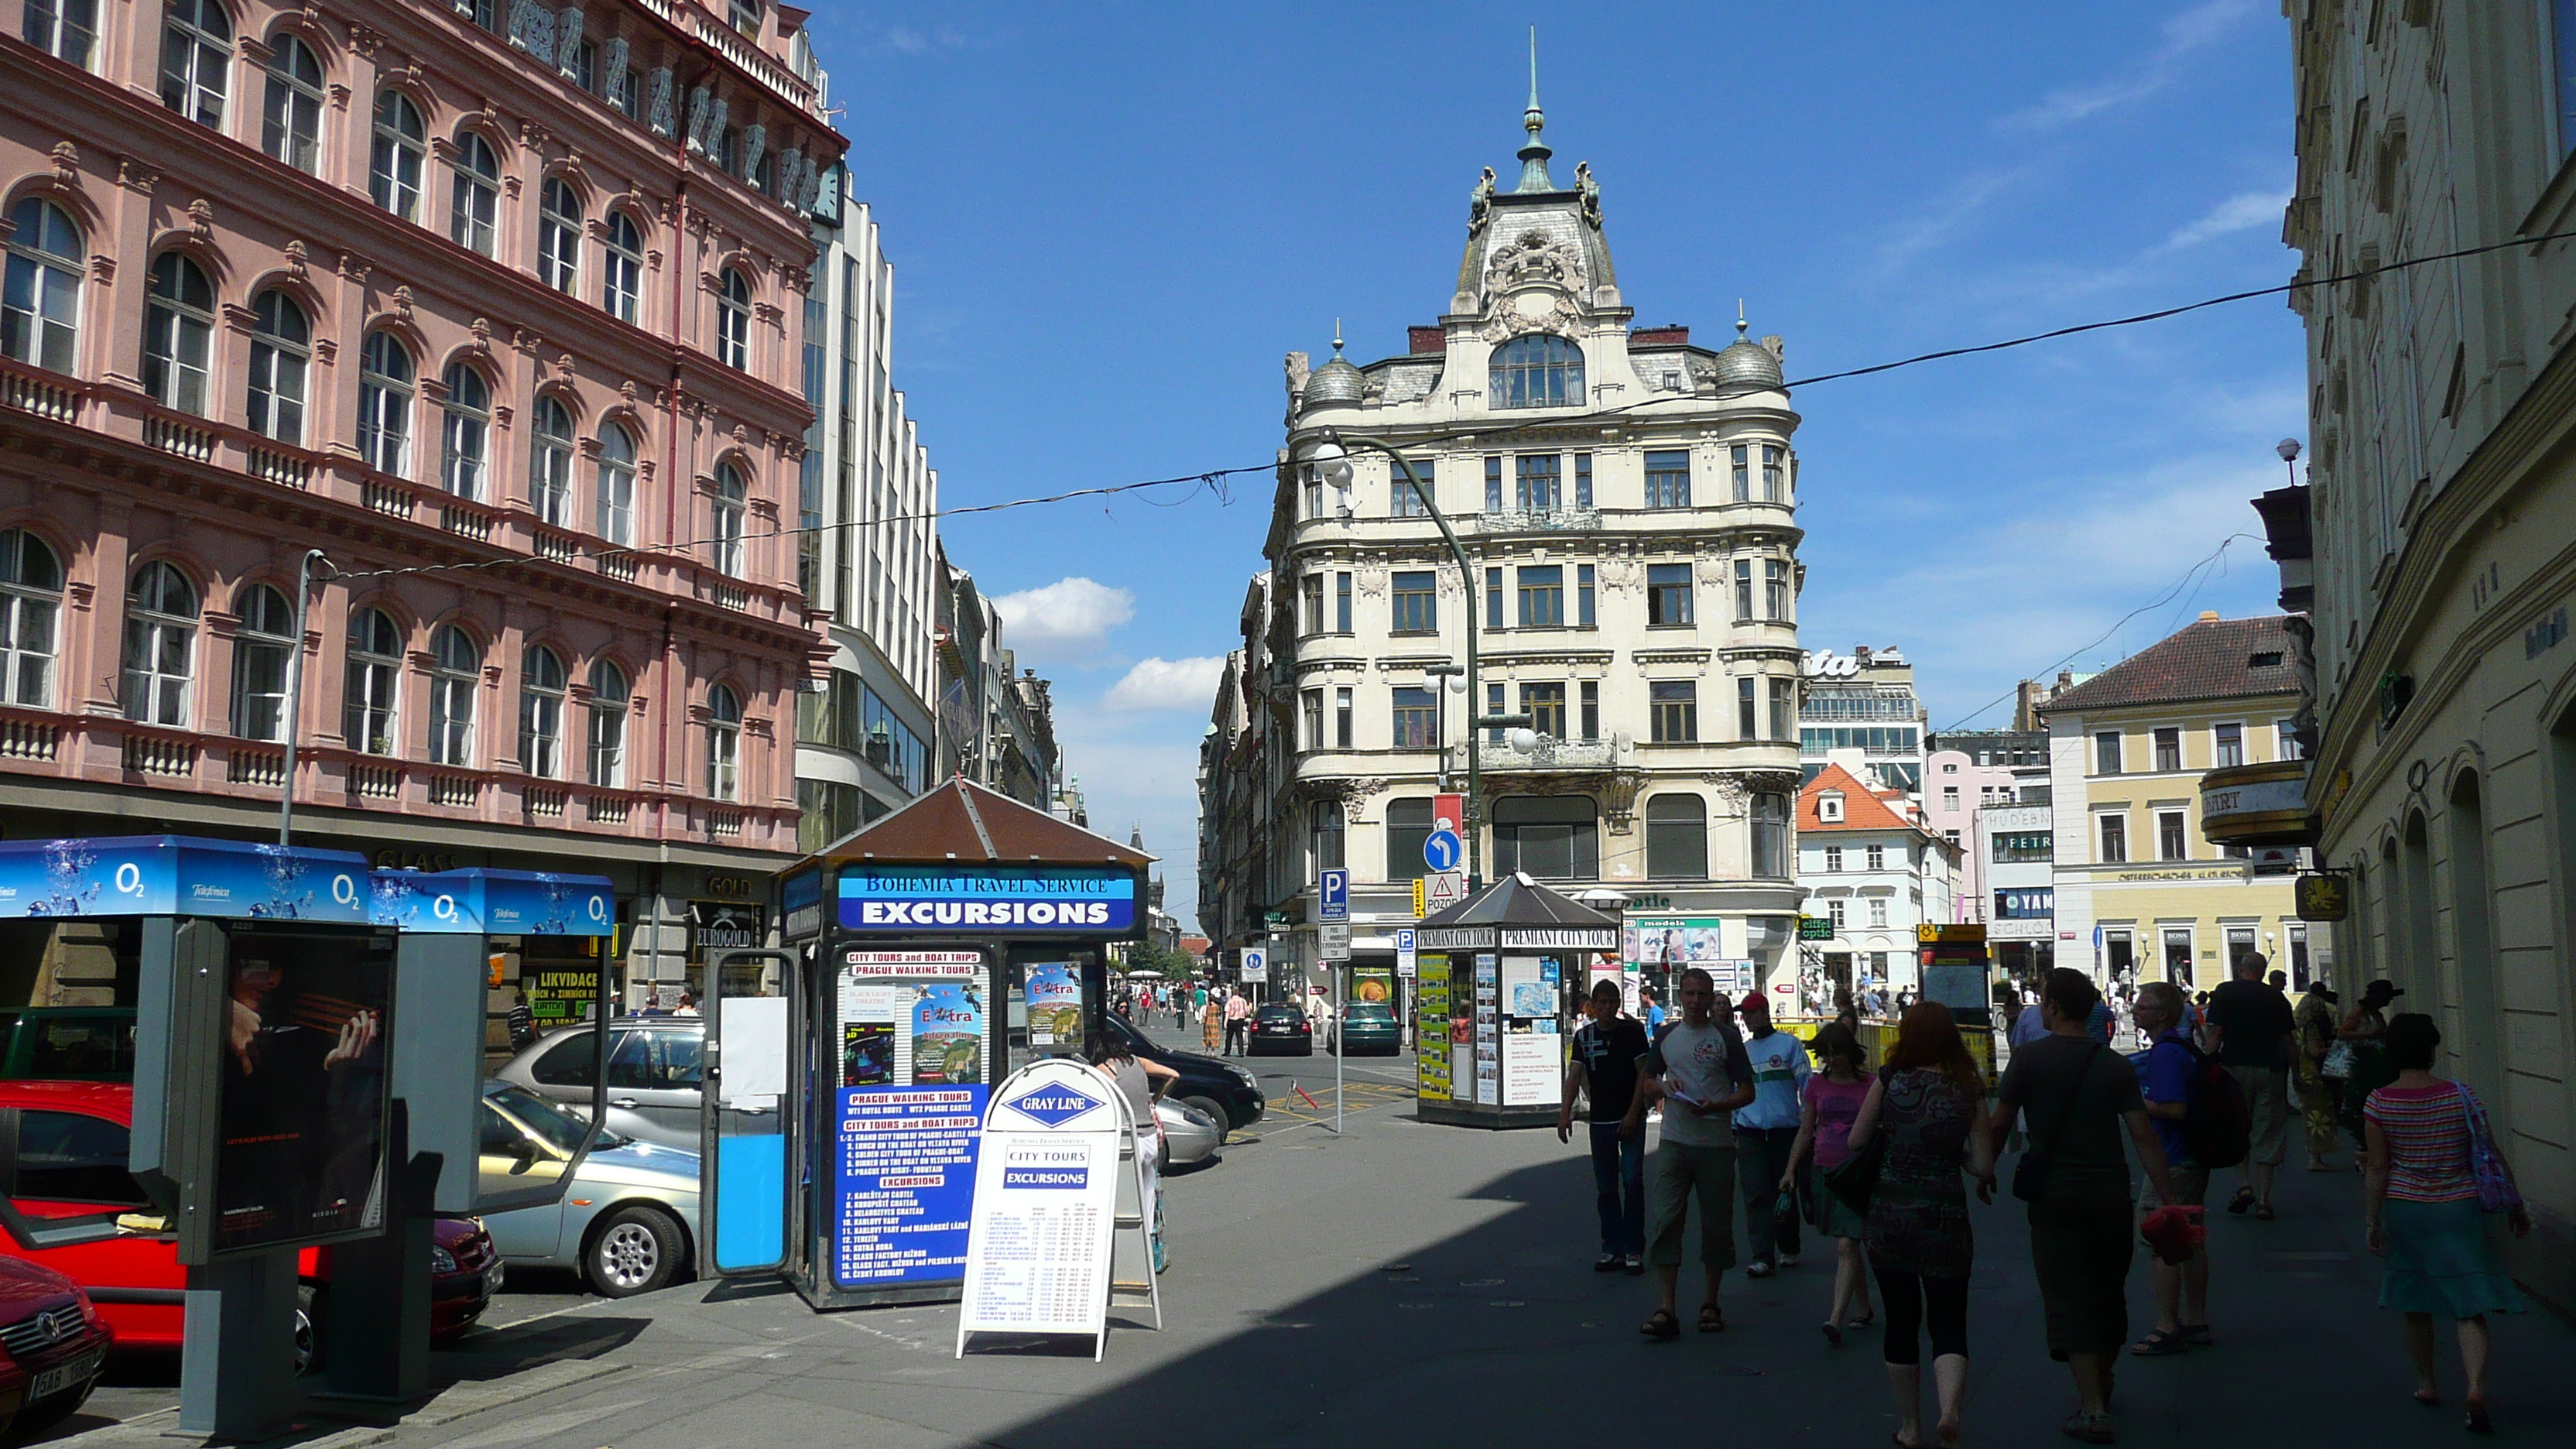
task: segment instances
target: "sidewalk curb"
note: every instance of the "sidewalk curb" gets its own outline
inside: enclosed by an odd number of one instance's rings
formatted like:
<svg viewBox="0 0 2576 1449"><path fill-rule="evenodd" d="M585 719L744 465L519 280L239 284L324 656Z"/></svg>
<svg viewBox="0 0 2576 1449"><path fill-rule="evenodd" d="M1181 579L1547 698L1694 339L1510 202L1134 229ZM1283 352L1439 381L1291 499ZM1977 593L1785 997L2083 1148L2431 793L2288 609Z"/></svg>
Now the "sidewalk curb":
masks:
<svg viewBox="0 0 2576 1449"><path fill-rule="evenodd" d="M461 1383L443 1391L418 1410L401 1417L399 1427L432 1427L626 1370L626 1364L594 1360L557 1360L493 1380ZM351 1440L346 1447L334 1441L330 1449L354 1449L377 1440Z"/></svg>

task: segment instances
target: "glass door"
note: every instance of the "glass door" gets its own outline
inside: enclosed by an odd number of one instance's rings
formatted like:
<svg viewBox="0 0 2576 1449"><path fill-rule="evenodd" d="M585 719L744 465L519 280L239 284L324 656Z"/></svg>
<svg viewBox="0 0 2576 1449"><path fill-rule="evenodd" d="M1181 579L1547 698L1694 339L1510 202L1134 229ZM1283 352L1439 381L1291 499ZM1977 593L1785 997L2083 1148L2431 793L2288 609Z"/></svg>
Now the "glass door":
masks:
<svg viewBox="0 0 2576 1449"><path fill-rule="evenodd" d="M784 1264L788 1234L788 1111L791 1027L787 980L798 964L793 953L763 949L714 952L709 964L714 991L705 1039L701 1109L704 1182L700 1239L712 1273L726 1277L774 1272Z"/></svg>

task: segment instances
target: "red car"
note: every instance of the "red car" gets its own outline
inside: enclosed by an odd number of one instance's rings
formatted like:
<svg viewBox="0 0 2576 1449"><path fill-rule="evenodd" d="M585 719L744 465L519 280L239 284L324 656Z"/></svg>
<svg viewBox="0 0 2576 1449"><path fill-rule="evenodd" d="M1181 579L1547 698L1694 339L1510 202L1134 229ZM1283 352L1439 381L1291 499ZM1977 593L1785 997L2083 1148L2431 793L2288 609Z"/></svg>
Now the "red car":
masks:
<svg viewBox="0 0 2576 1449"><path fill-rule="evenodd" d="M40 1429L58 1423L80 1409L100 1375L115 1333L79 1286L58 1272L17 1258L0 1257L0 1378L0 1435Z"/></svg>
<svg viewBox="0 0 2576 1449"><path fill-rule="evenodd" d="M123 1346L176 1348L183 1339L185 1269L177 1263L175 1234L160 1230L161 1216L128 1172L133 1090L128 1083L22 1080L0 1082L0 1149L17 1164L11 1203L28 1217L66 1217L113 1212L126 1214L118 1238L72 1246L32 1251L0 1232L0 1255L42 1264L82 1285ZM431 1341L450 1341L472 1327L501 1283L504 1271L489 1235L472 1220L441 1217L434 1226ZM296 1354L299 1371L309 1365L315 1346L314 1319L327 1308L330 1248L307 1248L301 1254Z"/></svg>

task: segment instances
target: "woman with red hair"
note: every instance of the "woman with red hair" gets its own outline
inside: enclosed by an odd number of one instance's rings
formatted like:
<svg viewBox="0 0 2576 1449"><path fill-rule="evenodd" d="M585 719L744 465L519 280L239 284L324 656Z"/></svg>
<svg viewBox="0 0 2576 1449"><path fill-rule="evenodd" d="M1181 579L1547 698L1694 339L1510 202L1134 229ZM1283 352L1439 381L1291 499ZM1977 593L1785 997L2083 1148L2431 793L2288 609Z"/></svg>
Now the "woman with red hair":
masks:
<svg viewBox="0 0 2576 1449"><path fill-rule="evenodd" d="M1855 1153L1884 1133L1883 1158L1864 1225L1864 1246L1881 1289L1887 1319L1883 1354L1900 1416L1894 1442L1905 1449L1920 1447L1920 1328L1929 1327L1941 1413L1937 1429L1940 1445L1957 1444L1967 1377L1966 1304L1973 1249L1962 1171L1977 1180L1979 1200L1991 1202L1995 1177L1988 1142L1984 1083L1949 1009L1939 1002L1917 1001L1903 1012L1898 1035L1849 1135Z"/></svg>

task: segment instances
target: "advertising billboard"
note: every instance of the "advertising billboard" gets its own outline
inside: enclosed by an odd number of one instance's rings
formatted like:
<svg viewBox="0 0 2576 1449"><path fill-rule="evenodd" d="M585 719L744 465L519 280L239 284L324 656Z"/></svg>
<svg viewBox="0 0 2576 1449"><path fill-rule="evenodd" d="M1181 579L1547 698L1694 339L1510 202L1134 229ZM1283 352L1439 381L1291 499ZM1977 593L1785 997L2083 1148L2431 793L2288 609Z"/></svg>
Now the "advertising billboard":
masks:
<svg viewBox="0 0 2576 1449"><path fill-rule="evenodd" d="M218 1107L221 1134L214 1162L215 1254L244 1253L370 1232L381 1226L381 1179L389 1098L387 1066L396 941L393 931L358 932L246 921L230 927Z"/></svg>
<svg viewBox="0 0 2576 1449"><path fill-rule="evenodd" d="M1629 916L1623 929L1623 955L1653 984L1660 985L1668 1005L1673 982L1683 970L1696 966L1709 971L1717 991L1733 1000L1758 987L1753 961L1726 958L1723 953L1723 921L1715 917Z"/></svg>
<svg viewBox="0 0 2576 1449"><path fill-rule="evenodd" d="M893 866L843 866L837 881L837 921L845 931L899 935L945 932L982 934L1120 937L1133 935L1140 926L1141 875L1129 868L992 866L970 869Z"/></svg>
<svg viewBox="0 0 2576 1449"><path fill-rule="evenodd" d="M845 951L838 965L835 1000L841 1055L831 1167L836 1209L832 1218L831 1274L837 1287L857 1289L962 1278L978 1149L978 1126L989 1095L983 1077L989 1020L984 1010L986 966L981 952L969 950Z"/></svg>

